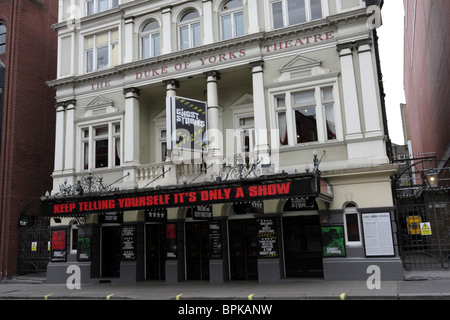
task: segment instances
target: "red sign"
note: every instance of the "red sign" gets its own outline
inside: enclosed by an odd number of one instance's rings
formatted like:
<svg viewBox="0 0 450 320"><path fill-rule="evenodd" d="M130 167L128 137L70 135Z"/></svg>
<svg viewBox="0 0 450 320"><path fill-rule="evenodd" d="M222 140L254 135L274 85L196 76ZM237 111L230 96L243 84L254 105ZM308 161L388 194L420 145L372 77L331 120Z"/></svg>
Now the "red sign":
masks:
<svg viewBox="0 0 450 320"><path fill-rule="evenodd" d="M179 207L190 207L218 203L243 202L267 199L287 199L292 197L305 196L315 196L314 179L309 178L282 182L264 183L237 186L235 185L230 185L218 187L204 187L204 186L185 188L180 188L173 190L163 190L143 192L135 192L131 194L118 194L114 196L107 196L94 198L64 199L49 199L45 201L42 207L42 215L47 216L61 216L133 210L148 210L160 208Z"/></svg>

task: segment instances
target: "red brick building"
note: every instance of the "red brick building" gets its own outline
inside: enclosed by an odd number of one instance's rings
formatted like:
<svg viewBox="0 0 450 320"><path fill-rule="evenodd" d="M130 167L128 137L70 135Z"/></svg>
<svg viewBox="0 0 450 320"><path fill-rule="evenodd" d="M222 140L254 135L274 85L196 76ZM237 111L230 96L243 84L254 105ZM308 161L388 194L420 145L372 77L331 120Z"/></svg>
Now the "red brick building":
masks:
<svg viewBox="0 0 450 320"><path fill-rule="evenodd" d="M53 0L2 0L0 4L0 116L1 120L0 147L0 280L17 274L18 248L18 222L20 214L29 203L43 195L52 185L51 177L54 149L55 93L45 82L56 77L57 36L50 26L57 21L58 2Z"/></svg>
<svg viewBox="0 0 450 320"><path fill-rule="evenodd" d="M450 153L450 132L449 128L450 92L448 87L450 76L450 1L446 0L404 0L405 16L405 41L404 82L407 106L407 110L413 153L418 154L435 152L437 159L443 159L448 161ZM440 165L444 166L445 162Z"/></svg>

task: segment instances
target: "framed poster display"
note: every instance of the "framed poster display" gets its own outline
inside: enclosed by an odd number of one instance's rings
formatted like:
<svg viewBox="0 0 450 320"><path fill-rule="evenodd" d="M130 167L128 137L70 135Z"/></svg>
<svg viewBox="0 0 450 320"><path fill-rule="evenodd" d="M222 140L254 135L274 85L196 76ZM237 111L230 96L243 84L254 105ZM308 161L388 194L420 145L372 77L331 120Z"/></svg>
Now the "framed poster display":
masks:
<svg viewBox="0 0 450 320"><path fill-rule="evenodd" d="M259 258L267 258L267 259L279 257L278 242L277 222L276 218L262 218L257 220L257 225L258 231L257 235L258 243L259 254Z"/></svg>
<svg viewBox="0 0 450 320"><path fill-rule="evenodd" d="M136 259L136 232L137 226L135 225L123 225L122 228L122 261L135 261Z"/></svg>
<svg viewBox="0 0 450 320"><path fill-rule="evenodd" d="M346 252L344 232L344 226L329 226L327 227L321 227L322 239L322 249L324 257L346 257Z"/></svg>
<svg viewBox="0 0 450 320"><path fill-rule="evenodd" d="M77 256L77 261L83 262L84 261L91 261L91 238L89 237L78 237Z"/></svg>
<svg viewBox="0 0 450 320"><path fill-rule="evenodd" d="M365 252L367 257L388 256L395 256L391 221L389 212L385 212L383 213L368 213L362 214L362 219L364 238Z"/></svg>
<svg viewBox="0 0 450 320"><path fill-rule="evenodd" d="M66 262L67 258L67 230L63 229L59 230L52 230L51 233L51 261L54 262Z"/></svg>

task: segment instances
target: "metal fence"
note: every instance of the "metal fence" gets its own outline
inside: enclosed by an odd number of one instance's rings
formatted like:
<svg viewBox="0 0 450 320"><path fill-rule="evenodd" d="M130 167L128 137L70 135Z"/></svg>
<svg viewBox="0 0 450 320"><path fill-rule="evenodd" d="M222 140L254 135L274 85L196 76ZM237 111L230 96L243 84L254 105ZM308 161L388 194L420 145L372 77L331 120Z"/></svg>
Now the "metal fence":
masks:
<svg viewBox="0 0 450 320"><path fill-rule="evenodd" d="M49 225L48 221L44 221L35 219L29 219L25 225L19 225L19 241L18 270L18 275L42 274L46 273L46 269L49 259L49 242L50 240Z"/></svg>
<svg viewBox="0 0 450 320"><path fill-rule="evenodd" d="M450 264L450 219L449 215L450 191L450 171L446 162L430 157L411 159L406 157L397 162L400 166L400 170L394 181L394 190L397 213L398 238L401 257L406 270L427 269L448 269Z"/></svg>

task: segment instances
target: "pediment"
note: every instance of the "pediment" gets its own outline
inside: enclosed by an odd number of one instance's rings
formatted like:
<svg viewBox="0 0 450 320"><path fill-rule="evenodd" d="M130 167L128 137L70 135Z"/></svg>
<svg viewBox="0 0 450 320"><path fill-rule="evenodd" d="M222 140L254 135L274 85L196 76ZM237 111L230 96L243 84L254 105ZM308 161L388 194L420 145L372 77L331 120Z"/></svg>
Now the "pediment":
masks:
<svg viewBox="0 0 450 320"><path fill-rule="evenodd" d="M299 55L297 55L297 56L286 64L281 67L280 70L282 73L289 72L294 72L305 71L310 70L316 67L320 67L322 63L322 61L315 59L310 58Z"/></svg>
<svg viewBox="0 0 450 320"><path fill-rule="evenodd" d="M96 98L89 103L86 107L89 108L104 107L109 106L113 106L113 101L103 96L97 96Z"/></svg>
<svg viewBox="0 0 450 320"><path fill-rule="evenodd" d="M98 96L90 102L85 106L84 118L86 118L116 112L118 111L118 109L114 107L114 101L111 100L103 96Z"/></svg>

